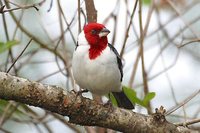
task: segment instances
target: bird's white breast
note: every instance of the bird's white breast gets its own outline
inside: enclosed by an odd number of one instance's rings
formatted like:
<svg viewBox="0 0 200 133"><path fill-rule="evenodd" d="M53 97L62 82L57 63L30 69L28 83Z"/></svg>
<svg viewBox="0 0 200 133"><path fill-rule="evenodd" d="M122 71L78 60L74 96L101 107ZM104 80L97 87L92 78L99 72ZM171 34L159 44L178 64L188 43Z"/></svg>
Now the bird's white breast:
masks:
<svg viewBox="0 0 200 133"><path fill-rule="evenodd" d="M116 55L111 50L108 46L102 51L101 55L94 59L93 60L89 59L89 50L90 46L88 45L81 44L79 41L79 45L73 55L72 66L73 74L77 84L83 89L87 89L93 93L101 95L106 94L112 91L113 92L117 92L121 91L121 80L120 82L121 75L118 67Z"/></svg>

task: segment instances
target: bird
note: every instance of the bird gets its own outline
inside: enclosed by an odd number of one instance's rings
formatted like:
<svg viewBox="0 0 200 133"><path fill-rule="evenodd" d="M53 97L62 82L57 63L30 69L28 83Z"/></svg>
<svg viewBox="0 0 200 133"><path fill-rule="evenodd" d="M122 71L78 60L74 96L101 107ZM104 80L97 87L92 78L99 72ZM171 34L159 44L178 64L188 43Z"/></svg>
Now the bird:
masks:
<svg viewBox="0 0 200 133"><path fill-rule="evenodd" d="M109 43L107 36L110 32L104 25L99 23L92 22L85 25L83 29L78 36L77 43L72 59L72 70L75 81L81 88L88 90L92 93L98 95L104 95L112 93L116 100L118 105L118 107L126 109L134 109L134 105L125 94L122 88L123 70L122 62L118 53L114 46Z"/></svg>

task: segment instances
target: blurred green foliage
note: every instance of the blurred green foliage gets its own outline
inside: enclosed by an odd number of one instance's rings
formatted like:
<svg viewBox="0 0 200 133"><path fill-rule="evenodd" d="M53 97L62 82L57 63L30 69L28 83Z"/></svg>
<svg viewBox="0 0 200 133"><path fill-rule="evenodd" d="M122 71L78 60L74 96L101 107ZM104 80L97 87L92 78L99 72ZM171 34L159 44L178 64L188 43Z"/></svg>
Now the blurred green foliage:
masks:
<svg viewBox="0 0 200 133"><path fill-rule="evenodd" d="M20 41L14 40L10 41L9 41L5 43L4 42L0 42L0 53L2 53L14 46L20 43L18 42Z"/></svg>
<svg viewBox="0 0 200 133"><path fill-rule="evenodd" d="M151 1L152 0L143 0L143 3L146 5L150 5Z"/></svg>

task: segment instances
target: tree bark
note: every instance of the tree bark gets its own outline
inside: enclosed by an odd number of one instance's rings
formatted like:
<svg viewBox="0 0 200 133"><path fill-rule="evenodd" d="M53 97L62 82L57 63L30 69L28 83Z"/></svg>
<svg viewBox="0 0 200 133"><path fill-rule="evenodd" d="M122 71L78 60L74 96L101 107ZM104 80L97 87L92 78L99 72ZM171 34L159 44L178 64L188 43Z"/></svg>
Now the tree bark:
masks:
<svg viewBox="0 0 200 133"><path fill-rule="evenodd" d="M161 133L165 132L175 133L179 132L177 127L173 124L168 122L165 118L163 114L158 112L153 114L149 116L133 112L134 111L119 108L108 105L104 105L92 100L85 98L80 95L78 95L73 92L69 92L57 86L46 85L26 79L13 76L4 72L0 72L0 99L11 100L38 107L69 117L69 122L76 124L87 126L96 126L108 128L124 132L145 133Z"/></svg>
<svg viewBox="0 0 200 133"><path fill-rule="evenodd" d="M97 22L97 10L95 9L94 2L93 0L85 0L86 10L87 15L87 19L88 23L93 22Z"/></svg>

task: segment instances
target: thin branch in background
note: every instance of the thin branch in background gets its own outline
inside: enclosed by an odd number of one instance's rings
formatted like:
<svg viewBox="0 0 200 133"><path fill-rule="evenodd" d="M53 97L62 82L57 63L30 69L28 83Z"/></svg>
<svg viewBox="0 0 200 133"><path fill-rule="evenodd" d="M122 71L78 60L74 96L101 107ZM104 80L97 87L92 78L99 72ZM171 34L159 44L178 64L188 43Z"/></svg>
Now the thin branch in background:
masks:
<svg viewBox="0 0 200 133"><path fill-rule="evenodd" d="M113 9L111 13L110 11L110 14L103 20L103 24L107 24L112 18L113 20L114 25L113 23L113 28L114 30L112 32L113 34L111 43L113 46L118 43L115 43L117 34L118 20L119 22L118 17L119 19L120 2L121 1L117 0L114 8Z"/></svg>
<svg viewBox="0 0 200 133"><path fill-rule="evenodd" d="M3 113L1 114L0 121L0 127L2 127L3 123L6 118L7 113L10 111L10 108L12 105L11 101L10 103L8 103L4 109Z"/></svg>
<svg viewBox="0 0 200 133"><path fill-rule="evenodd" d="M51 0L49 8L47 11L48 12L50 12L52 8L53 4L53 0Z"/></svg>
<svg viewBox="0 0 200 133"><path fill-rule="evenodd" d="M2 127L4 123L8 120L9 120L9 119L17 109L20 104L15 102L16 101L10 101L4 109L4 111L0 119L0 127Z"/></svg>
<svg viewBox="0 0 200 133"><path fill-rule="evenodd" d="M171 90L172 96L173 99L176 104L178 104L176 96L175 97L174 87L171 80L169 75L167 71L165 71L165 75ZM164 57L162 50L161 52L160 50L160 55L161 59L164 70L167 70L167 68ZM160 49L161 51L162 46L161 45L161 38L159 37L158 36ZM180 51L178 48L178 51L177 55L175 59L175 63L173 64L176 64L176 62L178 58L177 58L180 52L179 51Z"/></svg>
<svg viewBox="0 0 200 133"><path fill-rule="evenodd" d="M35 6L39 4L34 4L32 5L25 6L21 6L17 5L20 7L9 9L5 9L5 5L3 5L0 9L0 14L4 14L4 13L13 11L17 10L26 9L33 8L37 11L39 11L39 9Z"/></svg>
<svg viewBox="0 0 200 133"><path fill-rule="evenodd" d="M185 26L181 29L183 30L181 30L174 35L173 37L168 39L166 43L164 43L164 44L159 52L158 54L157 52L157 54L151 63L151 64L148 70L147 69L147 73L149 73L153 70L152 69L156 63L155 63L158 59L161 51L163 51L171 45L168 44L174 41L174 40L180 36L180 34L182 34L186 29L187 31L187 26ZM190 25L195 23L200 20L200 16L192 20L189 24Z"/></svg>
<svg viewBox="0 0 200 133"><path fill-rule="evenodd" d="M168 110L165 114L166 115L168 115L174 112L181 107L187 103L191 100L196 96L199 94L200 94L200 89L196 92L195 92L192 94L187 98L180 103L178 104L180 105L177 105Z"/></svg>
<svg viewBox="0 0 200 133"><path fill-rule="evenodd" d="M41 82L42 80L46 80L45 79L57 74L60 73L60 72L65 70L67 68L64 68L60 70L59 68L59 70L49 74L37 80L37 82Z"/></svg>
<svg viewBox="0 0 200 133"><path fill-rule="evenodd" d="M14 57L12 53L12 49L10 47L9 52L9 54L7 58L7 62L8 60L7 65L9 62L9 55L11 59L11 63L15 62L14 61ZM12 40L16 40L15 39L17 33L18 28L19 29L17 25L16 25L12 39ZM21 21L24 14L25 9L24 11L22 8L22 12L19 17L18 21L20 24L20 20ZM14 64L13 68L16 75L17 75L19 68L18 70ZM12 4L16 6L19 6L17 4L10 2ZM27 1L26 2L27 4Z"/></svg>
<svg viewBox="0 0 200 133"><path fill-rule="evenodd" d="M36 129L38 133L43 133L42 130L41 130L39 125L37 124L39 123L31 123L35 126L35 130Z"/></svg>
<svg viewBox="0 0 200 133"><path fill-rule="evenodd" d="M193 116L193 118L197 118L199 116L200 112L200 105L195 112Z"/></svg>
<svg viewBox="0 0 200 133"><path fill-rule="evenodd" d="M80 0L78 0L78 33L82 32L81 31L81 13Z"/></svg>
<svg viewBox="0 0 200 133"><path fill-rule="evenodd" d="M135 64L134 62L132 69L133 67L131 74L131 76L129 82L129 87L133 87L132 86L134 82L137 69L140 57L141 53L141 49L140 51L139 49L136 57Z"/></svg>
<svg viewBox="0 0 200 133"><path fill-rule="evenodd" d="M42 123L45 128L46 129L48 133L54 133L50 127L47 123L44 122Z"/></svg>
<svg viewBox="0 0 200 133"><path fill-rule="evenodd" d="M64 31L62 31L63 28L61 27L61 36L60 36L58 41L55 47L54 51L57 52L57 50L61 41L62 41L67 30L69 30L71 36L73 40L74 44L76 44L76 41L74 36L70 28L70 26L72 23L74 19L73 17L70 23L68 23L63 11L59 0L58 2L58 8L60 16L59 19L60 17L60 25L62 25L62 24L61 20L62 22L61 15L62 15L67 26L67 29ZM72 85L73 83L73 81L69 79L71 78L69 77L73 77L72 76L71 72L68 66L70 66L69 59L65 58L66 59L62 60L64 65L67 67L65 67L66 69L67 74L65 74L62 70L60 65L58 61L57 55L55 55L55 60L58 67L61 73L66 77L67 81L71 81ZM64 47L65 46L65 42L62 46Z"/></svg>
<svg viewBox="0 0 200 133"><path fill-rule="evenodd" d="M8 27L6 21L6 19L4 14L2 14L3 25L6 38L6 41L9 41L10 40L8 32ZM12 53L10 49L9 50L9 51L6 58L5 71L7 70L9 59L9 55ZM0 1L0 5L2 6L0 10L2 13L5 7L5 4L4 6L1 0Z"/></svg>
<svg viewBox="0 0 200 133"><path fill-rule="evenodd" d="M145 24L143 32L143 35L145 38L149 27L149 23L150 25L152 15L155 8L155 1L153 0L151 2L147 16L146 24Z"/></svg>
<svg viewBox="0 0 200 133"><path fill-rule="evenodd" d="M84 24L85 26L87 22L87 18L85 13L81 8L81 14L83 15L84 19Z"/></svg>
<svg viewBox="0 0 200 133"><path fill-rule="evenodd" d="M186 46L187 45L192 44L190 43L200 42L200 39L196 39L185 43L181 45L177 45L178 48L181 48Z"/></svg>
<svg viewBox="0 0 200 133"><path fill-rule="evenodd" d="M7 58L6 59L5 70L6 72L8 66L9 60L9 56L11 58L11 62L15 61L14 60L13 54L11 48L9 48ZM8 34L8 29L5 16L4 17L4 13L2 16L3 18L3 22L6 35L6 38L7 42L10 41L10 38ZM17 73L17 71L14 65L14 72Z"/></svg>
<svg viewBox="0 0 200 133"><path fill-rule="evenodd" d="M199 119L195 119L188 121L179 123L175 123L175 125L180 126L186 126L191 125L196 123L200 123L200 117Z"/></svg>
<svg viewBox="0 0 200 133"><path fill-rule="evenodd" d="M174 59L170 65L166 66L166 68L165 69L160 71L153 75L148 77L148 81L150 81L154 79L162 74L166 72L172 68L173 68L173 65L174 67L179 57L180 53L180 51L178 51ZM142 82L141 84L136 84L134 87L135 89L139 87L143 86Z"/></svg>
<svg viewBox="0 0 200 133"><path fill-rule="evenodd" d="M114 22L113 26L114 24L113 28L114 30L113 31L113 35L111 43L113 46L116 44L115 42L117 34L117 28L118 24L117 21L118 17L117 16L113 14L112 18L113 18Z"/></svg>
<svg viewBox="0 0 200 133"><path fill-rule="evenodd" d="M186 110L185 109L185 105L182 106L183 111L184 123L186 122L187 118Z"/></svg>
<svg viewBox="0 0 200 133"><path fill-rule="evenodd" d="M62 12L61 14L62 10L61 12L62 8L61 5L60 0L57 0L58 11L58 15L59 25L60 31L62 36L60 36L62 49L67 49L65 47L66 41L65 40L64 27L62 19ZM64 17L64 14L63 15Z"/></svg>
<svg viewBox="0 0 200 133"><path fill-rule="evenodd" d="M15 64L25 51L31 42L32 41L32 37L30 40L22 51L15 60L6 72L9 73L12 68Z"/></svg>
<svg viewBox="0 0 200 133"><path fill-rule="evenodd" d="M76 44L76 40L70 28L71 25L74 19L73 17L70 23L67 22L67 19L64 13L60 3L60 0L58 2L59 12L62 16L64 20L64 22L65 22L67 26L67 30L68 30L71 36L74 43L75 46ZM64 30L61 34L60 38L64 38L65 31Z"/></svg>
<svg viewBox="0 0 200 133"><path fill-rule="evenodd" d="M52 53L56 54L60 59L64 61L65 60L61 54L60 52L56 51L54 51L54 48L50 48L48 44L44 43L44 41L39 39L40 38L38 38L33 34L27 30L23 25L22 27L22 24L18 22L17 18L13 12L9 12L12 18L16 24L23 33L29 37L33 39L33 41L35 41L40 47L45 49ZM9 8L10 8L9 2L5 1L6 6Z"/></svg>
<svg viewBox="0 0 200 133"><path fill-rule="evenodd" d="M166 0L175 12L183 22L187 27L193 34L197 39L199 35L198 36L198 32L197 34L194 29L192 27L188 22L184 20L181 14L177 9L174 3L172 3L174 2L170 0Z"/></svg>
<svg viewBox="0 0 200 133"><path fill-rule="evenodd" d="M66 71L67 69L67 74L63 72L58 60L58 58L55 54L55 60L58 67L61 73L66 77L70 76L69 75L69 71L70 72L67 68ZM57 46L56 44L54 51L56 52L60 43L61 39L57 42ZM65 61L62 62L66 65Z"/></svg>
<svg viewBox="0 0 200 133"><path fill-rule="evenodd" d="M81 133L76 127L76 126L68 122L64 117L54 113L51 113L52 116L67 126L71 128L70 129L77 133Z"/></svg>
<svg viewBox="0 0 200 133"><path fill-rule="evenodd" d="M133 68L129 82L129 87L133 87L132 86L134 82L136 72L139 61L140 55L141 55L141 51L139 49L134 65L133 63ZM151 5L149 9L146 23L144 29L143 33L144 35L143 36L145 37L147 33L148 28L150 21L154 8L154 4L155 4L153 0L151 3ZM137 37L137 34L136 35Z"/></svg>
<svg viewBox="0 0 200 133"><path fill-rule="evenodd" d="M119 13L119 6L120 2L119 4L120 0L117 0L115 5L112 11L113 12L110 12L109 16L108 14L106 18L104 18L103 22L102 20L103 24L109 23L107 22L114 16L118 15Z"/></svg>
<svg viewBox="0 0 200 133"><path fill-rule="evenodd" d="M131 14L131 15L128 27L125 34L125 38L123 43L122 48L120 52L120 56L122 59L122 57L124 53L126 44L129 34L129 32L132 22L136 9L138 1L139 0L136 0L134 6L133 10Z"/></svg>
<svg viewBox="0 0 200 133"><path fill-rule="evenodd" d="M139 18L140 34L140 46L141 56L142 72L144 87L144 93L146 96L149 92L148 84L147 75L145 68L144 53L144 42L143 44L144 38L143 28L142 21L142 0L139 0L139 12L138 10L139 14ZM148 102L147 105L148 114L151 114L152 112L152 108L150 102Z"/></svg>

